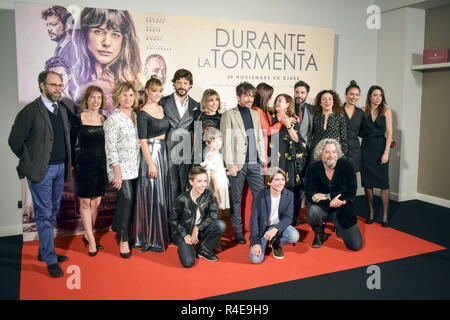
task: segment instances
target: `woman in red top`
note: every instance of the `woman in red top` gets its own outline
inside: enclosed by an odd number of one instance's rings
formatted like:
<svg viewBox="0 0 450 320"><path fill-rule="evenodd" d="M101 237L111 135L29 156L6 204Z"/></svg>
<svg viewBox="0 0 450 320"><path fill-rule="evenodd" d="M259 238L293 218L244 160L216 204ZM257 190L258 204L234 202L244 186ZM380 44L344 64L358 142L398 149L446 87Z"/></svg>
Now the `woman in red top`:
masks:
<svg viewBox="0 0 450 320"><path fill-rule="evenodd" d="M261 125L263 132L265 149L266 155L266 159L269 159L270 156L269 151L269 136L274 132L278 132L283 124L280 122L272 126L272 116L269 107L269 103L272 97L274 91L273 87L263 82L257 85L256 89L257 89L254 100L254 106L251 108L259 112L260 117ZM264 166L265 170L267 170L269 161L267 161Z"/></svg>

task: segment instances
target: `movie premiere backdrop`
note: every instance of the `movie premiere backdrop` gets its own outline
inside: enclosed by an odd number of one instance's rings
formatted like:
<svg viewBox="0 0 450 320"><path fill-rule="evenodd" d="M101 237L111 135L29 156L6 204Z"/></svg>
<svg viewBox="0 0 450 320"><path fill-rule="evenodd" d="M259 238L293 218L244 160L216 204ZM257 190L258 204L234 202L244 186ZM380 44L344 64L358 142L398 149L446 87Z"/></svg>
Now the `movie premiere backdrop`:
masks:
<svg viewBox="0 0 450 320"><path fill-rule="evenodd" d="M62 74L65 86L62 99L75 114L81 112L80 104L85 88L93 83L104 89L108 107L102 111L107 117L112 111L112 90L119 82L132 81L140 91L147 80L154 73L164 82L164 94L171 94L173 88L171 80L175 71L181 67L193 72L194 84L189 94L199 102L203 92L207 88L215 89L221 96L222 111L236 106L235 86L245 80L255 85L264 81L275 88L274 97L281 92L293 95L293 84L299 80L305 80L311 85L310 102L319 90L331 88L332 82L334 47L334 30L314 27L247 21L204 18L121 10L71 6L65 7L67 20L65 28L59 29L54 17L44 14L52 5L15 3L15 9L18 71L19 109L39 96L37 76L43 69L52 70ZM76 182L66 183L56 227L58 236L80 233L82 229L75 186ZM37 236L31 197L26 181L22 181L23 201L23 222L24 240L34 240ZM110 228L114 211L116 194L110 187L99 206L97 230Z"/></svg>

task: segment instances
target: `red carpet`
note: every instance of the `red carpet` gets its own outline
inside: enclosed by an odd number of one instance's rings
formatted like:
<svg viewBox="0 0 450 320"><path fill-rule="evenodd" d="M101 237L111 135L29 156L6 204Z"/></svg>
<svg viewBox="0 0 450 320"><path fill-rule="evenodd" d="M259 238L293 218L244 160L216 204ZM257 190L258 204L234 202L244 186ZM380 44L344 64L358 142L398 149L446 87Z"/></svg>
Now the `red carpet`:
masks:
<svg viewBox="0 0 450 320"><path fill-rule="evenodd" d="M288 245L284 247L285 260L277 260L270 256L260 265L252 265L249 261L249 245L235 245L227 239L230 245L226 250L218 254L220 262L209 262L201 260L191 269L182 268L177 255L176 246L171 245L165 253L139 253L135 249L131 258L127 260L118 257L118 247L114 241L114 234L110 232L103 235L100 243L106 247L95 257L89 257L80 236L60 238L56 239L57 252L68 256L70 260L60 265L66 273L63 278L53 279L48 276L45 263L36 261L38 247L36 241L25 243L23 249L21 283L20 294L22 299L187 299L199 299L278 283L303 278L374 264L445 249L445 248L390 228L382 228L379 224L367 225L360 220L359 225L363 236L364 246L359 252L347 251L342 241L331 235L322 248L316 249L311 248L313 233L308 225L304 224L299 227L302 235L301 240L296 246ZM79 266L81 289L70 290L67 285L73 275L66 272L71 265Z"/></svg>

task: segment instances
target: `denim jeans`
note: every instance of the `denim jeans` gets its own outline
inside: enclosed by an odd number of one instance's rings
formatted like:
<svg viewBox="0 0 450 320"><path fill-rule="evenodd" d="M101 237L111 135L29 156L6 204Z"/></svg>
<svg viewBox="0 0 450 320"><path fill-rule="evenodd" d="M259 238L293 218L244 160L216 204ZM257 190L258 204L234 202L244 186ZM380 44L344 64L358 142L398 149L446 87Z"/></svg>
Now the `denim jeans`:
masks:
<svg viewBox="0 0 450 320"><path fill-rule="evenodd" d="M296 243L299 239L300 236L298 230L293 227L294 226L289 225L282 233L277 236L277 243L279 240L279 246L281 247L289 243ZM258 256L253 255L251 251L252 247L250 247L250 261L253 263L258 264L264 261L264 253L268 244L268 240L266 240L263 236L261 239L261 254L262 255ZM273 228L275 226L272 226L268 227L266 231L267 231Z"/></svg>
<svg viewBox="0 0 450 320"><path fill-rule="evenodd" d="M49 265L57 263L57 258L54 246L54 225L60 206L60 202L64 186L65 163L61 164L55 165L49 165L46 173L44 177L41 181L34 183L28 180L28 184L31 192L39 239L39 253L44 261Z"/></svg>

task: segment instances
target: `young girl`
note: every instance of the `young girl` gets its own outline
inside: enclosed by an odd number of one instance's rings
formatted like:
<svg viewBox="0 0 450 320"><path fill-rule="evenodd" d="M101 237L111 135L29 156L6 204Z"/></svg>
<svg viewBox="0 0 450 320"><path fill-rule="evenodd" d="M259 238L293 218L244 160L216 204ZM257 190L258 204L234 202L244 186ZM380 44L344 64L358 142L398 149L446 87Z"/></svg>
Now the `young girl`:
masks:
<svg viewBox="0 0 450 320"><path fill-rule="evenodd" d="M207 146L206 150L205 161L201 164L206 169L208 173L209 187L213 192L220 210L218 219L221 219L223 211L224 211L230 208L229 190L229 184L222 155L220 152L222 145L222 139L221 132L215 128L211 127L206 128L203 136ZM222 251L221 244L218 240L215 250L219 252Z"/></svg>

